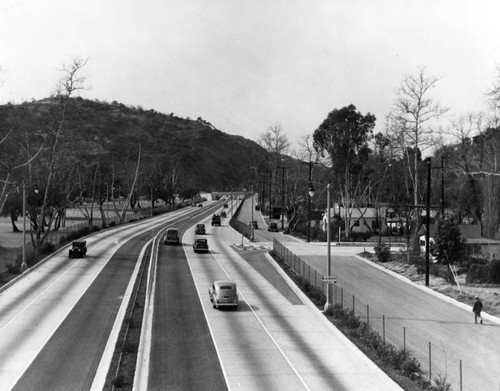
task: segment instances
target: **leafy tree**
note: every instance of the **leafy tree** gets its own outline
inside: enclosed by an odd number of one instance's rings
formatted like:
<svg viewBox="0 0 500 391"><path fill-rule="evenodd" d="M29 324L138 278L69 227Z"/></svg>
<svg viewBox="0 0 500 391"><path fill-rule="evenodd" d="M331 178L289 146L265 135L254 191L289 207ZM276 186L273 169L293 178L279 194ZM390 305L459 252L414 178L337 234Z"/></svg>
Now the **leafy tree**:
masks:
<svg viewBox="0 0 500 391"><path fill-rule="evenodd" d="M329 156L332 164L332 172L335 178L339 195L345 210L346 235L349 235L351 221L352 209L368 205L369 184L370 180L364 168L372 151L369 146L369 141L375 125L375 116L369 113L363 116L353 104L339 109L334 109L314 132L313 137L315 149L323 154L326 152Z"/></svg>
<svg viewBox="0 0 500 391"><path fill-rule="evenodd" d="M434 239L434 244L432 245L432 249L438 261L443 264L453 264L462 260L464 255L464 241L461 237L461 233L458 224L448 219L442 219L438 221L436 233Z"/></svg>

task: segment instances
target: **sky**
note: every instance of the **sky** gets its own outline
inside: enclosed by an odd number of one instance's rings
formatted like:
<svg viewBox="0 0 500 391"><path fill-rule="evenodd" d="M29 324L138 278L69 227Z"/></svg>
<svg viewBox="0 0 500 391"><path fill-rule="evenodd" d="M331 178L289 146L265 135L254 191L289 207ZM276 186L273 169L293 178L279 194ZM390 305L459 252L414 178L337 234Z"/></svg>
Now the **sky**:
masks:
<svg viewBox="0 0 500 391"><path fill-rule="evenodd" d="M500 57L500 0L140 0L0 0L0 104L50 97L62 75L61 69L75 58L89 59L80 75L86 77L86 88L79 96L107 102L117 101L123 104L194 119L201 117L223 132L255 140L277 122L292 144L313 133L332 110L352 104L363 114L370 112L377 117L376 133L384 130L384 117L391 112L397 96L395 92L405 76L414 74L423 66L429 75L441 77L431 96L450 109L444 122L460 115L487 110L485 93L499 75Z"/></svg>

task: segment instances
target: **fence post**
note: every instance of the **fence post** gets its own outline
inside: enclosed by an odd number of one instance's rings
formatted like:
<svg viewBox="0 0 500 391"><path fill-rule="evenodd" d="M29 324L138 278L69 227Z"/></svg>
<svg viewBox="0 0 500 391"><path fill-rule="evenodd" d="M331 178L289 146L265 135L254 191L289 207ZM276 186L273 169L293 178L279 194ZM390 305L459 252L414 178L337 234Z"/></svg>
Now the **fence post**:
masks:
<svg viewBox="0 0 500 391"><path fill-rule="evenodd" d="M464 390L463 389L462 376L462 360L460 360L459 363L460 379L460 391ZM500 390L500 385L499 388Z"/></svg>
<svg viewBox="0 0 500 391"><path fill-rule="evenodd" d="M406 355L406 330L404 326L403 328L403 353L405 357Z"/></svg>
<svg viewBox="0 0 500 391"><path fill-rule="evenodd" d="M383 329L383 341L385 345L385 315L382 315Z"/></svg>
<svg viewBox="0 0 500 391"><path fill-rule="evenodd" d="M431 342L429 342L429 379L432 379L431 364L432 359L431 352Z"/></svg>

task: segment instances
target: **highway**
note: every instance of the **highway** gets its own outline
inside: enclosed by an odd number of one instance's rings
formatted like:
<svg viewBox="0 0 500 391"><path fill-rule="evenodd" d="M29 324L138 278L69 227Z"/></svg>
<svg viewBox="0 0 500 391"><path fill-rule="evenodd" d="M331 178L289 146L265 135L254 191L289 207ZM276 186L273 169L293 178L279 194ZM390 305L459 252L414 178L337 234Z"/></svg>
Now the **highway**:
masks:
<svg viewBox="0 0 500 391"><path fill-rule="evenodd" d="M182 236L184 259L176 248L160 248L158 262L158 276L156 280L153 322L147 375L134 389L163 390L334 390L399 390L400 388L358 350L315 309L300 291L285 283L283 274L269 261L264 261L263 250L253 259L240 256L241 235L228 226L229 218L223 219L221 227L211 227L209 217L201 222L206 223L210 254L195 254L191 247L195 235L193 225ZM208 296L208 289L212 282L219 279L231 279L237 282L240 301L238 310L214 310Z"/></svg>
<svg viewBox="0 0 500 391"><path fill-rule="evenodd" d="M401 389L332 326L293 284L285 282L287 278L272 262L266 261L264 249L249 252L239 247L241 235L228 226L229 219L224 219L221 227L210 227L211 202L205 208L189 208L130 225L98 233L87 238L88 256L81 259L69 259L65 248L33 268L18 280L0 292L0 390L102 390L116 337L116 329L121 323L139 265L151 248L151 238L164 227L175 225L183 229L182 246L159 246L153 306L145 311L151 314L151 328L142 331L150 342L146 360L138 364L144 376L137 383L147 385L136 390L342 390L397 390ZM208 297L208 288L215 279L232 279L238 283L240 305L237 311L213 309ZM206 223L210 254L195 254L191 246L194 236L194 225L201 221Z"/></svg>
<svg viewBox="0 0 500 391"><path fill-rule="evenodd" d="M145 221L101 232L87 239L88 256L80 259L69 259L66 247L31 269L8 287L3 287L0 293L0 390L88 390L93 387L102 389L103 379L94 379L98 368L109 365L110 356L104 352L117 316L123 316L123 309L142 256L151 237L171 219L183 216L187 213L196 213L190 207L182 210Z"/></svg>

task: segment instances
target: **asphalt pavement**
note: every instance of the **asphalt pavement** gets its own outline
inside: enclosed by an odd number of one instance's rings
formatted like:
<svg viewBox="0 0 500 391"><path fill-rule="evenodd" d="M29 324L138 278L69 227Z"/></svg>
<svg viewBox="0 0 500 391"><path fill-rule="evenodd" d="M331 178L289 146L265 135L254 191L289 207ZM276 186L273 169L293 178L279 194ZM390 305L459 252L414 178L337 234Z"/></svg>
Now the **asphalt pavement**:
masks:
<svg viewBox="0 0 500 391"><path fill-rule="evenodd" d="M409 280L357 255L365 250L373 253L373 247L367 244L365 247L331 246L331 269L337 280L335 291L335 302L354 309L356 314L384 336L387 342L399 347L406 346L420 362L423 372L434 379L439 375L446 378L452 385L453 389L471 389L494 390L500 389L500 351L500 319L484 313L485 325L474 324L471 307ZM309 243L281 233L267 233L267 217L263 217L259 211L251 211L250 203L247 199L239 217L240 221L248 221L251 214L263 228L256 231L253 246L264 246L272 249L272 239L275 238L293 253L321 273L326 274L328 260L326 243Z"/></svg>

